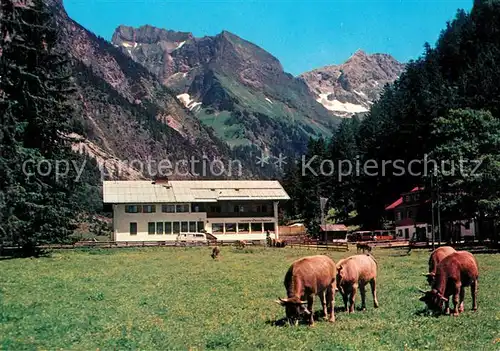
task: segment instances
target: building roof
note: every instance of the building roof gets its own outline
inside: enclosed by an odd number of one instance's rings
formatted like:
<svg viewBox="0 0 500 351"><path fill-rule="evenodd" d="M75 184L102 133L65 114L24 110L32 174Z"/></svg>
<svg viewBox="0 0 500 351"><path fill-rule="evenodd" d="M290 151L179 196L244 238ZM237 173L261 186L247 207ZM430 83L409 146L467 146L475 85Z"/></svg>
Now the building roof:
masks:
<svg viewBox="0 0 500 351"><path fill-rule="evenodd" d="M348 229L345 225L341 224L327 224L325 225L320 225L320 230L325 232L336 231L348 231Z"/></svg>
<svg viewBox="0 0 500 351"><path fill-rule="evenodd" d="M400 198L385 208L385 210L392 210L394 209L403 203L403 197L400 197ZM409 192L414 192L419 191L424 189L420 187L419 187L415 187Z"/></svg>
<svg viewBox="0 0 500 351"><path fill-rule="evenodd" d="M220 181L208 180L178 180L176 181L161 182L145 181L103 181L103 202L115 204L122 203L174 203L197 202L215 202L219 200L287 200L291 199L278 181L267 181L255 180L251 181L243 180L224 180Z"/></svg>

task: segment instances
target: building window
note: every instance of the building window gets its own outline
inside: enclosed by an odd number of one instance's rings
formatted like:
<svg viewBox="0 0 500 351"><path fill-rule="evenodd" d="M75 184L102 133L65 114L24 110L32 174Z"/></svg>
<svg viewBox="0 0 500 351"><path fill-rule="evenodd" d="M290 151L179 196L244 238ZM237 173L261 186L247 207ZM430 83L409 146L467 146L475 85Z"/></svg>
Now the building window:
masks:
<svg viewBox="0 0 500 351"><path fill-rule="evenodd" d="M228 233L236 233L236 223L226 223L225 226L225 232Z"/></svg>
<svg viewBox="0 0 500 351"><path fill-rule="evenodd" d="M407 218L413 218L413 211L412 210L408 210L408 213Z"/></svg>
<svg viewBox="0 0 500 351"><path fill-rule="evenodd" d="M269 231L270 232L274 232L275 230L275 223L264 223L264 230L265 232Z"/></svg>
<svg viewBox="0 0 500 351"><path fill-rule="evenodd" d="M162 205L162 212L165 213L175 213L175 205L171 204L165 204L167 205Z"/></svg>
<svg viewBox="0 0 500 351"><path fill-rule="evenodd" d="M403 233L401 229L399 229L398 232L398 237L402 237L403 235Z"/></svg>
<svg viewBox="0 0 500 351"><path fill-rule="evenodd" d="M165 234L170 235L168 234L172 234L172 223L170 222L165 222Z"/></svg>
<svg viewBox="0 0 500 351"><path fill-rule="evenodd" d="M200 232L204 231L205 230L204 226L204 222L200 221L201 222L197 222L197 231Z"/></svg>
<svg viewBox="0 0 500 351"><path fill-rule="evenodd" d="M221 207L219 206L210 206L210 212L215 213L221 213Z"/></svg>
<svg viewBox="0 0 500 351"><path fill-rule="evenodd" d="M139 213L140 211L140 206L134 205L129 205L125 206L125 212L128 213Z"/></svg>
<svg viewBox="0 0 500 351"><path fill-rule="evenodd" d="M156 227L156 223L154 222L148 222L148 234L152 235L155 234Z"/></svg>
<svg viewBox="0 0 500 351"><path fill-rule="evenodd" d="M410 197L411 196L407 195L404 197L404 201L408 203L409 201L410 203Z"/></svg>
<svg viewBox="0 0 500 351"><path fill-rule="evenodd" d="M402 215L400 211L397 211L396 214L396 220L399 221L402 219Z"/></svg>
<svg viewBox="0 0 500 351"><path fill-rule="evenodd" d="M156 211L156 206L154 205L143 205L143 213L155 213Z"/></svg>
<svg viewBox="0 0 500 351"><path fill-rule="evenodd" d="M405 238L408 239L409 237L409 229L407 228L405 228Z"/></svg>
<svg viewBox="0 0 500 351"><path fill-rule="evenodd" d="M427 231L428 233L432 232L432 226L430 225L427 226Z"/></svg>
<svg viewBox="0 0 500 351"><path fill-rule="evenodd" d="M249 227L250 227L249 223L238 223L238 233L248 233L249 231Z"/></svg>
<svg viewBox="0 0 500 351"><path fill-rule="evenodd" d="M212 233L223 233L223 229L224 227L222 223L213 223L212 226Z"/></svg>
<svg viewBox="0 0 500 351"><path fill-rule="evenodd" d="M251 232L262 232L262 223L251 223Z"/></svg>
<svg viewBox="0 0 500 351"><path fill-rule="evenodd" d="M162 234L160 235L164 234L164 223L162 222L157 222L156 225L156 234Z"/></svg>
<svg viewBox="0 0 500 351"><path fill-rule="evenodd" d="M196 232L197 230L197 223L195 222L189 222L189 232Z"/></svg>
<svg viewBox="0 0 500 351"><path fill-rule="evenodd" d="M240 213L244 212L244 206L242 205L235 205L234 208L234 212L236 213Z"/></svg>
<svg viewBox="0 0 500 351"><path fill-rule="evenodd" d="M414 195L414 199L417 200L419 200L420 196L420 194L418 193Z"/></svg>
<svg viewBox="0 0 500 351"><path fill-rule="evenodd" d="M180 232L180 222L173 222L173 233L175 234L179 234Z"/></svg>
<svg viewBox="0 0 500 351"><path fill-rule="evenodd" d="M181 221L181 233L187 233L189 230L188 223L187 221L183 221L182 223Z"/></svg>
<svg viewBox="0 0 500 351"><path fill-rule="evenodd" d="M261 208L261 212L263 213L267 213L268 212L267 207L267 205L262 205Z"/></svg>
<svg viewBox="0 0 500 351"><path fill-rule="evenodd" d="M464 227L466 230L470 230L470 223L468 220L464 225Z"/></svg>
<svg viewBox="0 0 500 351"><path fill-rule="evenodd" d="M179 213L185 213L189 212L189 205L187 204L179 204L181 205L176 205L176 212Z"/></svg>
<svg viewBox="0 0 500 351"><path fill-rule="evenodd" d="M135 222L131 222L129 226L129 229L130 235L137 235L137 223Z"/></svg>

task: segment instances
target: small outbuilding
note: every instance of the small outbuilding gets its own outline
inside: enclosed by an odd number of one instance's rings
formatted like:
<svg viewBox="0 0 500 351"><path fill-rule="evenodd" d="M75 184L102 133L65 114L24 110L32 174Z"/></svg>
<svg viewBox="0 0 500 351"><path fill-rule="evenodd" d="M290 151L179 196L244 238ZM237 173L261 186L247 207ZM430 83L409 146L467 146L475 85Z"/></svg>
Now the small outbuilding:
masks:
<svg viewBox="0 0 500 351"><path fill-rule="evenodd" d="M345 240L348 232L348 228L343 224L327 224L325 225L320 225L320 233L319 240L322 242L331 242L334 240Z"/></svg>

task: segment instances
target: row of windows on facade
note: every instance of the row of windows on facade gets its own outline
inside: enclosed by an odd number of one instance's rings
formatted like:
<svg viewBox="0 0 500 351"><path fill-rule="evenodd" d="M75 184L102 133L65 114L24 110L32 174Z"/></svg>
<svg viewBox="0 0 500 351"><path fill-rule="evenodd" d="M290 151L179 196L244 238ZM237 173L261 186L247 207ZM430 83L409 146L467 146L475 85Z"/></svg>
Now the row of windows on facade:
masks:
<svg viewBox="0 0 500 351"><path fill-rule="evenodd" d="M163 235L201 232L204 228L204 222L187 222L148 222L148 234L152 235L156 234ZM212 233L216 234L227 233L261 233L264 231L274 232L275 228L274 223L212 223ZM129 227L130 235L136 235L138 231L138 227L137 222L131 222Z"/></svg>
<svg viewBox="0 0 500 351"><path fill-rule="evenodd" d="M190 204L165 204L160 206L163 213L185 213L190 212ZM156 205L151 205L128 205L124 208L126 213L156 213ZM264 213L268 212L267 205L257 205L253 207L253 212L260 213ZM246 208L242 205L236 205L233 209L235 213L245 212ZM217 213L221 213L221 206L210 206L210 212ZM191 212L199 212L201 211L200 207L195 205L193 207Z"/></svg>
<svg viewBox="0 0 500 351"><path fill-rule="evenodd" d="M404 202L407 202L416 201L420 199L420 193L414 193L416 194L412 194L406 195L404 197Z"/></svg>

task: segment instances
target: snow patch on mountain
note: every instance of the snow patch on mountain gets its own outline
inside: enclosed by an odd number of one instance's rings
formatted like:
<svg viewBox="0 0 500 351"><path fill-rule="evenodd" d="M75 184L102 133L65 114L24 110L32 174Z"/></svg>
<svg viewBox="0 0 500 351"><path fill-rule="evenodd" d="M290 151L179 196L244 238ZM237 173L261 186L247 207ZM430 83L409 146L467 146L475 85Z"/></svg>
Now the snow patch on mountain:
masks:
<svg viewBox="0 0 500 351"><path fill-rule="evenodd" d="M335 99L333 100L328 100L329 93L322 93L317 100L320 103L327 109L331 111L339 112L354 113L358 113L367 112L368 109L361 105L354 104L347 102L343 103Z"/></svg>
<svg viewBox="0 0 500 351"><path fill-rule="evenodd" d="M185 107L191 110L192 110L203 103L199 102L197 102L191 99L190 95L187 93L182 93L184 94L177 95L177 98L183 103Z"/></svg>

